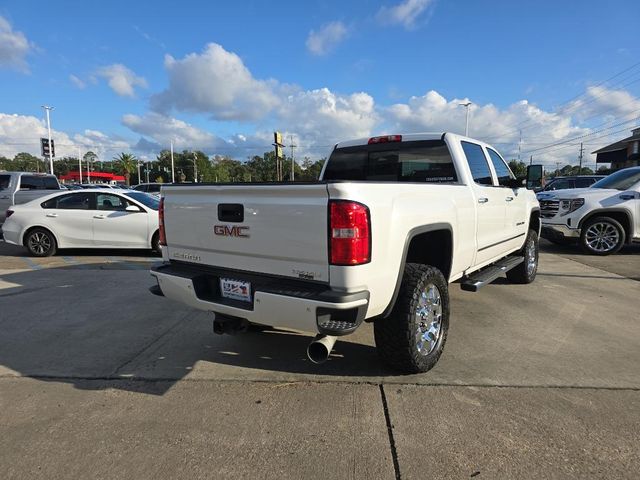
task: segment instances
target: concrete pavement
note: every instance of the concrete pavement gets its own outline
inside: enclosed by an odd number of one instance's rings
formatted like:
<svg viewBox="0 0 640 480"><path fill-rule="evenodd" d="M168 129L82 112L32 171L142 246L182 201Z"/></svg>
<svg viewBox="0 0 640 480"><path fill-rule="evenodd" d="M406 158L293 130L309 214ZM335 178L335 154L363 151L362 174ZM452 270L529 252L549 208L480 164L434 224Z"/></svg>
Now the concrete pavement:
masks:
<svg viewBox="0 0 640 480"><path fill-rule="evenodd" d="M0 465L11 465L7 478L158 478L399 478L585 478L634 478L640 467L638 448L640 385L640 283L627 277L640 270L640 256L611 257L613 266L603 271L559 253L542 254L539 277L532 286L517 286L500 280L472 295L452 285L452 323L445 352L437 367L426 375L401 376L385 368L376 357L370 325L339 342L329 362L317 367L304 358L309 336L283 330L232 337L211 334L211 317L146 293L152 282L145 269L153 260L145 255L71 255L60 263L60 258L38 260L38 268L28 266L19 252L0 245ZM616 267L617 258L623 258L624 270Z"/></svg>

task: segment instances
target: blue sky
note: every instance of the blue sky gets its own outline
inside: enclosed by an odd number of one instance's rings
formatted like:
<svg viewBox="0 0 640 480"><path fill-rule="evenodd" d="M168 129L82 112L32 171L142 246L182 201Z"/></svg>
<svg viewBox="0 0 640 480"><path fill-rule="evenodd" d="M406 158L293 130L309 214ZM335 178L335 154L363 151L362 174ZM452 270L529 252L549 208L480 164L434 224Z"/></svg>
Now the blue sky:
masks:
<svg viewBox="0 0 640 480"><path fill-rule="evenodd" d="M326 154L325 146L345 138L392 131L463 130L464 112L456 103L468 99L473 102L470 135L490 139L509 156L516 155L520 126L523 130L522 152L590 133L593 149L625 135L593 135L594 127L615 125L640 115L640 66L604 84L598 83L640 62L640 48L634 26L640 15L640 1L522 1L393 0L389 1L227 2L41 2L5 0L0 3L0 155L22 150L37 152L29 137L40 135L43 102L55 106L51 119L60 145L98 149L105 158L128 148L147 158L173 138L181 148L194 147L242 158L268 146L273 128L295 135L301 153L314 157ZM572 160L573 150L568 148L539 152L545 162ZM636 125L632 122L623 124L619 129Z"/></svg>

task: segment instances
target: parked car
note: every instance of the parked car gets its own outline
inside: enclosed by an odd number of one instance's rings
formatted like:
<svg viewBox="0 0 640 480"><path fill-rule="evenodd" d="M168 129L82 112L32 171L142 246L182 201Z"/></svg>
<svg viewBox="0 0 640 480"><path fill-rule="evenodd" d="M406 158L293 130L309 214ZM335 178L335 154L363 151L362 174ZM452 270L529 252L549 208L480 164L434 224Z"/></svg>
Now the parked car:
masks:
<svg viewBox="0 0 640 480"><path fill-rule="evenodd" d="M555 177L548 182L544 187L536 190L537 193L576 188L585 188L589 187L601 179L607 177L604 175L581 175L579 176L563 176Z"/></svg>
<svg viewBox="0 0 640 480"><path fill-rule="evenodd" d="M69 248L107 248L150 249L159 251L158 214L159 199L147 194L126 190L87 189L50 195L24 204L11 207L7 212L7 218L3 227L5 242L25 246L30 254L37 257L54 255L58 249Z"/></svg>
<svg viewBox="0 0 640 480"><path fill-rule="evenodd" d="M578 241L587 253L597 255L607 255L619 251L625 243L640 242L640 167L632 167L615 172L595 183L590 188L563 190L556 192L551 197L540 200L542 221L542 236L555 243L562 244Z"/></svg>
<svg viewBox="0 0 640 480"><path fill-rule="evenodd" d="M61 188L57 179L54 175L26 172L0 172L0 227L5 220L5 213L9 206L26 203L36 198L53 193L53 191L59 192Z"/></svg>
<svg viewBox="0 0 640 480"><path fill-rule="evenodd" d="M338 336L352 334L364 321L373 322L377 351L390 366L405 372L425 372L435 365L443 350L449 326L449 283L460 280L464 290L474 291L505 273L512 283L527 284L535 280L538 263L539 205L534 193L524 187L526 179L516 179L499 153L488 144L450 133L379 136L338 143L324 166L319 182L301 183L214 185L170 185L163 187L160 208L160 235L164 264L151 270L158 283L151 292L190 306L215 313L214 331L220 333L244 330L254 324L282 327L319 334L306 351L310 360L319 363L327 359Z"/></svg>
<svg viewBox="0 0 640 480"><path fill-rule="evenodd" d="M154 195L160 197L161 188L163 184L159 183L142 183L132 187L133 190L140 191Z"/></svg>

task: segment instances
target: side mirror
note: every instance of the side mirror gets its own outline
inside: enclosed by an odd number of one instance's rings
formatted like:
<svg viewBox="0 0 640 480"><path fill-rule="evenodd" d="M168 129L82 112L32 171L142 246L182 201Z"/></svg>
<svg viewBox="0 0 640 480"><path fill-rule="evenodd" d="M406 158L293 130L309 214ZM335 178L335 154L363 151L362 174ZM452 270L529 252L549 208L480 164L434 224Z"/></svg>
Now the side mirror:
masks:
<svg viewBox="0 0 640 480"><path fill-rule="evenodd" d="M138 213L142 211L141 210L138 206L132 205L130 205L126 207L125 211L134 213Z"/></svg>
<svg viewBox="0 0 640 480"><path fill-rule="evenodd" d="M543 174L544 174L542 165L528 165L527 168L526 187L529 189L541 188L543 186L542 183Z"/></svg>

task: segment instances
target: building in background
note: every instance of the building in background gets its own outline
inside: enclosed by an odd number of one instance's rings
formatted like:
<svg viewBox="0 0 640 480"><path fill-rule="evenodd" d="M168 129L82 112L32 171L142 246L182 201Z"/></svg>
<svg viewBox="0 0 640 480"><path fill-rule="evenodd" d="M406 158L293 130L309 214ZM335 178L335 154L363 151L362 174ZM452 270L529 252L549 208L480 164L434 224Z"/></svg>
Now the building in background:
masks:
<svg viewBox="0 0 640 480"><path fill-rule="evenodd" d="M632 132L631 136L595 151L592 153L597 155L596 160L596 164L610 163L612 172L623 168L635 166L640 166L640 128L635 128Z"/></svg>
<svg viewBox="0 0 640 480"><path fill-rule="evenodd" d="M103 183L113 185L125 183L125 177L123 176L105 172L92 171L90 174L90 179L87 178L87 173L83 172L82 179L84 183L88 183L89 179L91 183ZM80 179L80 175L79 171L70 171L67 175L60 175L59 179L64 183L79 183Z"/></svg>

